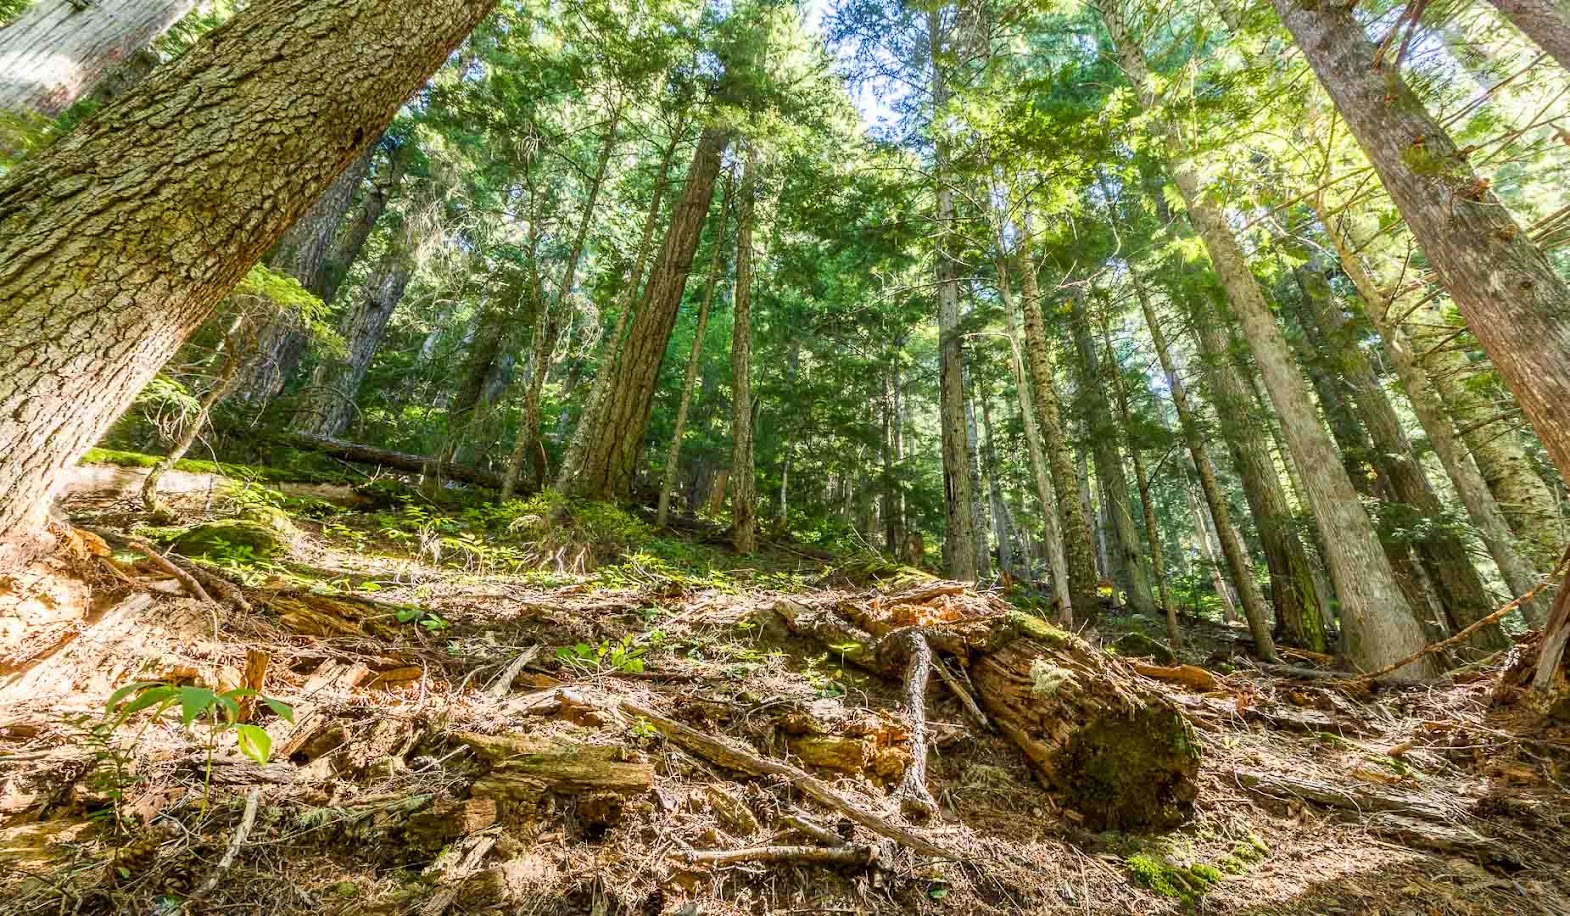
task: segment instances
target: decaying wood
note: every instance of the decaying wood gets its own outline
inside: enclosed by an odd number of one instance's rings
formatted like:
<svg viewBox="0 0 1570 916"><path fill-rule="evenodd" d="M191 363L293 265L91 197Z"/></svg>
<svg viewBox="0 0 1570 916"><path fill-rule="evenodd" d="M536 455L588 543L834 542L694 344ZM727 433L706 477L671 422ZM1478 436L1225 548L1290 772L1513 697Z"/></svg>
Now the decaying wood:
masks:
<svg viewBox="0 0 1570 916"><path fill-rule="evenodd" d="M299 750L328 720L322 709L328 696L348 694L370 676L370 668L363 663L347 664L328 659L307 680L301 691L302 699L293 704L295 719L293 724L281 719L269 726L268 730L273 740L273 756L278 759L287 759Z"/></svg>
<svg viewBox="0 0 1570 916"><path fill-rule="evenodd" d="M1407 817L1388 812L1376 814L1362 822L1373 833L1404 845L1463 855L1485 864L1513 870L1521 867L1522 863L1519 854L1503 843L1490 839L1463 825L1439 823Z"/></svg>
<svg viewBox="0 0 1570 916"><path fill-rule="evenodd" d="M480 870L480 865L496 844L497 834L493 831L469 836L445 850L429 870L439 876L442 887L429 897L419 909L420 916L442 916L454 901L462 883Z"/></svg>
<svg viewBox="0 0 1570 916"><path fill-rule="evenodd" d="M1129 664L1137 674L1154 679L1177 684L1203 691L1216 689L1218 682L1215 676L1206 669L1191 665L1160 666L1133 661Z"/></svg>
<svg viewBox="0 0 1570 916"><path fill-rule="evenodd" d="M728 850L696 850L672 853L672 857L677 857L688 863L719 865L747 862L799 862L822 864L866 866L875 860L876 850L870 846L847 846L832 847L808 846L767 846Z"/></svg>
<svg viewBox="0 0 1570 916"><path fill-rule="evenodd" d="M992 724L990 720L977 704L969 689L958 680L949 670L945 662L940 658L934 660L933 666L944 683L956 697L967 714L976 725L986 731L992 731Z"/></svg>
<svg viewBox="0 0 1570 916"><path fill-rule="evenodd" d="M303 433L293 433L287 439L287 443L296 448L318 452L348 462L381 466L412 474L434 473L442 479L482 486L492 489L500 489L503 482L502 475L483 469L439 461L435 458L368 446L337 439Z"/></svg>
<svg viewBox="0 0 1570 916"><path fill-rule="evenodd" d="M254 715L257 695L261 694L264 688L270 657L268 653L256 648L248 648L246 654L246 663L243 674L241 688L253 692L239 699L237 721L241 723L248 723Z"/></svg>
<svg viewBox="0 0 1570 916"><path fill-rule="evenodd" d="M647 792L653 785L653 764L634 752L618 745L588 745L556 740L513 736L491 736L458 732L456 739L470 747L491 766L491 771L474 784L473 792L476 796L535 800L546 791L567 795L601 792L632 794Z"/></svg>
<svg viewBox="0 0 1570 916"><path fill-rule="evenodd" d="M619 706L626 714L646 720L675 744L723 768L756 776L770 775L783 777L809 798L872 831L926 855L951 859L961 858L942 847L891 822L861 805L838 794L827 784L794 766L732 745L628 700L623 700Z"/></svg>
<svg viewBox="0 0 1570 916"><path fill-rule="evenodd" d="M911 630L904 633L909 657L904 680L903 702L909 727L911 758L895 794L906 814L925 818L936 814L938 807L926 785L927 732L925 706L929 674L933 665L933 653L926 639L919 631Z"/></svg>
<svg viewBox="0 0 1570 916"><path fill-rule="evenodd" d="M540 650L540 646L532 646L519 653L507 667L488 687L488 693L496 697L504 697L511 691L513 683L526 666L537 656Z"/></svg>

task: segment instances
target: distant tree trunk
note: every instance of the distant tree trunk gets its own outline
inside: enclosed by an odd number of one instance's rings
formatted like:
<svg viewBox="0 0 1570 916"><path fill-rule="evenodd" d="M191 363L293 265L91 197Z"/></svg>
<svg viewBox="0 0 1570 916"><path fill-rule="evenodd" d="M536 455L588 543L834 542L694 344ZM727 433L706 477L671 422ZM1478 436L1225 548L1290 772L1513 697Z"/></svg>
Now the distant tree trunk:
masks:
<svg viewBox="0 0 1570 916"><path fill-rule="evenodd" d="M676 316L729 137L724 127L706 127L697 146L682 197L673 214L642 305L633 319L620 359L601 368L610 374L601 406L593 417L586 414L575 437L583 442L574 444L576 464L565 461L558 484L566 493L598 499L624 499L629 497L653 401L655 384Z"/></svg>
<svg viewBox="0 0 1570 916"><path fill-rule="evenodd" d="M363 252L365 244L383 216L390 201L398 195L405 175L412 141L406 141L397 145L388 155L385 165L379 169L363 197L353 219L343 226L333 244L323 276L321 298L329 304L334 300L344 280Z"/></svg>
<svg viewBox="0 0 1570 916"><path fill-rule="evenodd" d="M618 139L623 106L619 98L614 106L596 162L596 168L568 257L554 307L542 301L535 328L532 365L514 444L507 461L499 500L504 503L513 497L526 455L535 446L535 487L541 487L547 472L545 449L540 427L540 410L543 387L562 328L571 312L571 297L579 264L586 245L598 201Z"/></svg>
<svg viewBox="0 0 1570 916"><path fill-rule="evenodd" d="M1537 584L1540 574L1518 549L1508 522L1482 474L1462 444L1426 370L1415 361L1411 342L1403 329L1393 326L1390 313L1391 302L1365 267L1338 221L1327 218L1317 198L1314 205L1337 253L1340 264L1364 302L1366 316L1381 336L1385 349L1429 443L1447 473L1470 518L1513 595L1522 596ZM1546 617L1545 602L1539 598L1522 604L1523 615L1533 626L1540 626Z"/></svg>
<svg viewBox="0 0 1570 916"><path fill-rule="evenodd" d="M1199 176L1179 136L1163 123L1155 126L1168 145L1169 169L1254 354L1257 366L1305 483L1310 506L1328 538L1327 562L1342 606L1343 636L1348 659L1358 668L1371 671L1421 650L1426 638L1389 565L1372 522L1336 458L1335 447L1321 425L1286 342L1224 214L1202 194ZM1096 0L1122 64L1144 109L1154 113L1157 101L1149 68L1113 0ZM1392 679L1409 680L1424 677L1433 666L1421 662L1393 672ZM1279 6L1293 0L1277 0Z"/></svg>
<svg viewBox="0 0 1570 916"><path fill-rule="evenodd" d="M1137 613L1155 617L1158 610L1141 554L1140 539L1132 516L1130 495L1121 452L1119 430L1107 397L1107 385L1094 341L1088 312L1080 299L1071 300L1071 328L1080 366L1080 400L1085 409L1089 447L1092 451L1108 529L1109 574L1118 586L1127 591L1132 608Z"/></svg>
<svg viewBox="0 0 1570 916"><path fill-rule="evenodd" d="M53 118L61 114L79 98L92 90L116 65L136 54L174 25L197 5L197 0L118 0L114 2L84 3L79 0L38 0L0 32L0 112Z"/></svg>
<svg viewBox="0 0 1570 916"><path fill-rule="evenodd" d="M1232 519L1229 507L1184 384L1178 372L1165 335L1141 277L1131 267L1130 277L1178 414L1181 434L1195 466L1206 505L1212 518L1223 556L1260 656L1268 660L1274 657L1274 646L1264 600L1247 561L1247 552ZM1232 602L1220 577L1203 519L1199 518L1196 505L1196 516L1202 545L1217 579L1217 590L1225 608L1231 611ZM1313 651L1323 651L1325 647L1324 629L1321 625L1303 636Z"/></svg>
<svg viewBox="0 0 1570 916"><path fill-rule="evenodd" d="M758 192L758 156L755 144L748 141L738 209L736 285L733 297L733 331L731 353L733 400L732 407L732 499L733 545L737 553L745 555L757 551L758 541L753 438L751 366L752 333L751 328L752 285L754 280L753 243L755 201ZM723 240L723 222L717 244Z"/></svg>
<svg viewBox="0 0 1570 916"><path fill-rule="evenodd" d="M1337 368L1352 390L1354 404L1374 447L1375 465L1388 480L1392 497L1429 523L1442 523L1444 508L1426 475L1373 368L1347 323L1322 268L1314 261L1295 270L1308 314L1327 352L1335 355ZM1463 542L1441 526L1438 530L1419 536L1412 544L1445 614L1451 632L1458 632L1494 610ZM1471 640L1476 647L1493 651L1504 648L1510 643L1497 624L1476 632Z"/></svg>
<svg viewBox="0 0 1570 916"><path fill-rule="evenodd" d="M350 312L346 314L339 329L346 349L343 356L324 358L316 368L309 386L302 392L292 422L294 431L329 438L338 438L349 428L356 415L359 389L380 345L393 312L402 300L413 272L412 241L402 230L371 275Z"/></svg>
<svg viewBox="0 0 1570 916"><path fill-rule="evenodd" d="M232 322L223 339L221 360L214 380L200 402L197 412L187 420L183 432L163 459L150 469L143 482L140 493L144 510L152 515L165 511L158 497L160 479L182 459L196 442L208 422L214 407L218 404L234 381L242 358L249 345L247 341L252 336L243 310Z"/></svg>
<svg viewBox="0 0 1570 916"><path fill-rule="evenodd" d="M939 420L945 508L944 555L947 576L956 580L975 581L983 574L978 564L985 538L975 511L979 495L974 489L969 435L966 422L965 351L963 338L958 331L961 316L956 247L960 244L955 227L955 206L950 181L946 142L936 130L933 137L935 162L936 206L935 286L938 303L939 363ZM942 59L943 51L941 15L935 6L927 14L930 61L931 99L934 111L941 111L949 99Z"/></svg>
<svg viewBox="0 0 1570 916"><path fill-rule="evenodd" d="M339 224L350 205L353 195L369 169L376 148L373 144L341 174L282 238L266 260L270 268L297 279L305 289L327 302L326 283L327 256ZM298 315L291 310L274 316L257 334L257 346L245 357L233 389L235 397L243 403L262 405L279 393L295 370L308 345L309 331L301 325Z"/></svg>
<svg viewBox="0 0 1570 916"><path fill-rule="evenodd" d="M962 389L967 393L964 406L965 416L967 463L970 473L971 515L975 522L978 536L975 542L977 575L980 580L993 575L992 563L992 553L989 540L990 514L982 472L980 446L981 438L977 421L975 404L969 393L973 388L971 371L967 365Z"/></svg>
<svg viewBox="0 0 1570 916"><path fill-rule="evenodd" d="M1570 6L1563 0L1490 0L1500 13L1566 70L1570 70Z"/></svg>
<svg viewBox="0 0 1570 916"><path fill-rule="evenodd" d="M995 443L990 413L985 392L978 392L983 431L981 465L987 485L993 533L997 544L999 568L1013 575L1016 569L1007 510L999 478L1000 464Z"/></svg>
<svg viewBox="0 0 1570 916"><path fill-rule="evenodd" d="M1080 500L1073 454L1069 446L1061 414L1060 401L1047 348L1045 327L1034 268L1026 258L1020 272L1025 344L1038 423L1051 473L1058 511L1068 579L1068 605L1063 624L1072 627L1075 616L1083 620L1093 618L1097 605L1098 578L1089 519Z"/></svg>
<svg viewBox="0 0 1570 916"><path fill-rule="evenodd" d="M1199 500L1195 497L1191 482L1185 481L1185 489L1202 556L1209 570L1213 589L1222 605L1223 620L1229 624L1237 621L1237 608L1233 593L1221 571L1221 563L1217 560L1206 518L1201 512ZM1245 566L1245 577L1239 577L1237 581L1251 581Z"/></svg>
<svg viewBox="0 0 1570 916"><path fill-rule="evenodd" d="M443 461L450 461L474 424L483 402L488 380L502 355L509 330L522 307L522 299L528 295L525 282L520 282L499 294L508 301L489 298L476 319L467 354L463 364L461 380L448 409L447 442L441 456Z"/></svg>
<svg viewBox="0 0 1570 916"><path fill-rule="evenodd" d="M0 540L38 524L64 469L101 436L148 380L256 261L375 138L405 101L492 6L492 0L430 0L416 4L379 0L257 0L189 53L158 70L126 98L19 166L0 185L0 456Z"/></svg>

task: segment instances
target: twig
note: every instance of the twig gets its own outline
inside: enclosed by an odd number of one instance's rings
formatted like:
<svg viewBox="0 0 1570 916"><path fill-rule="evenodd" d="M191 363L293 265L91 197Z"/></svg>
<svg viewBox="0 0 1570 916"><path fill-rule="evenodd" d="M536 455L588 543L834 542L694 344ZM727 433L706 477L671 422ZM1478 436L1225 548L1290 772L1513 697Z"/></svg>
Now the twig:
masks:
<svg viewBox="0 0 1570 916"><path fill-rule="evenodd" d="M210 876L190 899L194 901L204 897L216 888L223 875L232 865L246 841L254 825L259 803L259 788L252 788L248 794L241 821L230 841L225 853Z"/></svg>
<svg viewBox="0 0 1570 916"><path fill-rule="evenodd" d="M992 727L990 720L980 708L976 701L967 689L954 676L948 669L946 663L939 659L935 659L933 665L940 678L959 700L965 711L978 726L985 730L991 731Z"/></svg>
<svg viewBox="0 0 1570 916"><path fill-rule="evenodd" d="M523 650L487 688L487 692L495 697L504 697L509 693L516 678L522 671L539 653L540 647L536 645Z"/></svg>
<svg viewBox="0 0 1570 916"><path fill-rule="evenodd" d="M219 605L193 576L169 560L148 542L140 538L128 537L125 542L132 548L144 554L154 565L174 577L190 595L209 605L213 640L218 641L220 626L216 609Z"/></svg>
<svg viewBox="0 0 1570 916"><path fill-rule="evenodd" d="M846 845L846 841L836 833L811 821L801 814L783 814L778 819L781 824L804 835L809 836L830 847L841 847Z"/></svg>
<svg viewBox="0 0 1570 916"><path fill-rule="evenodd" d="M195 562L176 555L167 555L165 559L186 571L212 593L215 593L235 610L247 614L251 613L253 608L245 597L242 589L227 579Z"/></svg>
<svg viewBox="0 0 1570 916"><path fill-rule="evenodd" d="M950 859L960 859L957 855L893 823L838 794L829 785L792 765L738 748L729 743L707 735L629 700L623 700L619 707L629 715L643 718L662 732L674 743L723 768L758 776L771 775L783 777L808 797L878 834L927 855Z"/></svg>
<svg viewBox="0 0 1570 916"><path fill-rule="evenodd" d="M763 846L730 850L688 851L677 851L670 854L687 862L719 865L743 862L778 862L787 861L850 865L868 865L874 860L874 849L869 846L844 846L828 848L815 846Z"/></svg>

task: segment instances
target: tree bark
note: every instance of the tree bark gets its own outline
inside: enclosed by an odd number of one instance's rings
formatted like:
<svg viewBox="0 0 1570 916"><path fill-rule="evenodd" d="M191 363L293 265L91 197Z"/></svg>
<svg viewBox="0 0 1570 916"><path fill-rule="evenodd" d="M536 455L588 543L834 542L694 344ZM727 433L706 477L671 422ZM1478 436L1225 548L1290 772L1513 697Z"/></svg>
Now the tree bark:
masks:
<svg viewBox="0 0 1570 916"><path fill-rule="evenodd" d="M976 510L979 494L975 492L970 440L966 416L964 339L958 332L960 321L959 287L956 258L955 208L949 173L947 142L934 130L936 221L935 282L938 305L939 357L939 419L944 490L945 526L944 556L947 575L955 580L976 581L983 573L980 562L985 537ZM931 103L934 113L941 112L949 101L942 60L943 44L941 14L935 6L926 13L930 56Z"/></svg>
<svg viewBox="0 0 1570 916"><path fill-rule="evenodd" d="M733 296L733 332L731 348L732 383L732 454L731 461L733 545L737 553L746 555L757 551L758 542L752 417L751 352L752 342L751 319L752 285L754 280L753 243L755 202L758 192L758 155L755 144L749 140L738 206L736 284ZM723 222L715 244L723 242Z"/></svg>
<svg viewBox="0 0 1570 916"><path fill-rule="evenodd" d="M0 30L0 112L23 116L56 117L96 86L116 65L136 54L174 25L197 5L196 0L121 0L117 2L83 3L78 0L37 0L19 17Z"/></svg>
<svg viewBox="0 0 1570 916"><path fill-rule="evenodd" d="M394 147L370 184L352 220L341 229L332 246L324 273L321 298L329 304L333 301L348 273L359 259L366 243L382 218L388 205L398 194L405 176L412 141L403 141ZM391 142L384 138L383 143Z"/></svg>
<svg viewBox="0 0 1570 916"><path fill-rule="evenodd" d="M9 173L0 190L0 453L0 539L17 536L40 521L65 468L102 435L140 389L260 257L385 127L396 111L492 6L492 0L441 0L412 4L381 0L259 0L203 40L194 50L160 69L132 94Z"/></svg>
<svg viewBox="0 0 1570 916"><path fill-rule="evenodd" d="M248 318L243 309L230 326L223 339L221 360L217 374L201 401L196 414L188 419L184 430L164 458L151 468L144 479L140 494L144 510L151 514L158 514L163 508L158 497L160 479L187 454L206 426L214 408L233 384L252 333L248 326Z"/></svg>
<svg viewBox="0 0 1570 916"><path fill-rule="evenodd" d="M412 474L434 473L438 478L497 489L502 485L501 475L483 469L443 462L433 457L400 452L319 436L296 432L288 435L285 440L290 445L297 448L319 452L345 461L382 466Z"/></svg>
<svg viewBox="0 0 1570 916"><path fill-rule="evenodd" d="M1061 414L1060 403L1046 342L1046 333L1035 273L1027 258L1021 269L1021 292L1026 348L1037 417L1055 492L1068 579L1067 605L1073 610L1065 615L1064 626L1072 626L1075 615L1081 620L1093 617L1097 603L1098 578L1089 519L1081 501L1072 451L1069 446Z"/></svg>
<svg viewBox="0 0 1570 916"><path fill-rule="evenodd" d="M724 127L706 127L697 147L682 196L672 216L641 307L634 317L619 359L601 368L610 374L597 416L586 415L575 438L581 438L579 464L565 463L558 486L566 493L597 499L626 499L630 493L650 414L657 378L708 210L729 134Z"/></svg>
<svg viewBox="0 0 1570 916"><path fill-rule="evenodd" d="M1343 468L1337 463L1335 447L1322 426L1284 338L1223 213L1202 195L1199 178L1180 137L1162 122L1155 129L1168 143L1169 171L1184 200L1195 229L1204 244L1254 354L1258 368L1303 478L1310 507L1326 535L1330 554L1325 558L1342 605L1343 639L1347 657L1358 669L1373 670L1411 654L1426 644L1424 634L1391 569L1373 525ZM1156 97L1149 67L1112 0L1095 0L1143 108L1155 111ZM1394 679L1420 679L1428 672L1416 666L1395 673Z"/></svg>
<svg viewBox="0 0 1570 916"><path fill-rule="evenodd" d="M1080 399L1085 410L1088 437L1108 525L1109 542L1110 578L1128 593L1131 608L1137 613L1155 617L1157 611L1155 599L1139 548L1140 539L1131 513L1129 489L1121 452L1119 431L1106 394L1107 387L1092 334L1088 312L1079 298L1070 303L1072 335L1079 358L1080 374Z"/></svg>
<svg viewBox="0 0 1570 916"><path fill-rule="evenodd" d="M1548 53L1563 69L1570 70L1570 8L1564 0L1489 0L1503 16L1544 51Z"/></svg>

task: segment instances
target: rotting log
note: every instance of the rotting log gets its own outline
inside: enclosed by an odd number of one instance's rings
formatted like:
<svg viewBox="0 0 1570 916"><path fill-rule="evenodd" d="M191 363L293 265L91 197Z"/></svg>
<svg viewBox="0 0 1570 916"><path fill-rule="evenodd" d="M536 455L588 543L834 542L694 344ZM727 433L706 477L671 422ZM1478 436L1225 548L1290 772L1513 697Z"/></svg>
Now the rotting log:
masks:
<svg viewBox="0 0 1570 916"><path fill-rule="evenodd" d="M473 792L476 796L521 800L534 800L547 791L562 795L577 795L602 792L630 795L648 791L653 785L653 763L621 746L601 746L515 736L489 736L459 732L455 737L476 752L490 767L490 771L474 784Z"/></svg>
<svg viewBox="0 0 1570 916"><path fill-rule="evenodd" d="M287 445L303 450L313 451L348 462L380 466L413 474L432 472L442 479L471 484L492 489L500 489L503 481L502 475L485 469L440 461L431 457L379 448L327 437L301 433L292 433L284 440Z"/></svg>
<svg viewBox="0 0 1570 916"><path fill-rule="evenodd" d="M1185 714L1166 695L1141 684L1127 669L1078 638L1036 618L1010 610L1000 600L946 590L920 606L902 595L816 608L783 599L773 608L795 634L831 645L839 658L894 680L905 675L912 630L919 630L934 650L954 655L968 671L979 702L999 731L1021 749L1037 776L1091 829L1165 829L1189 817L1196 795L1200 748Z"/></svg>

